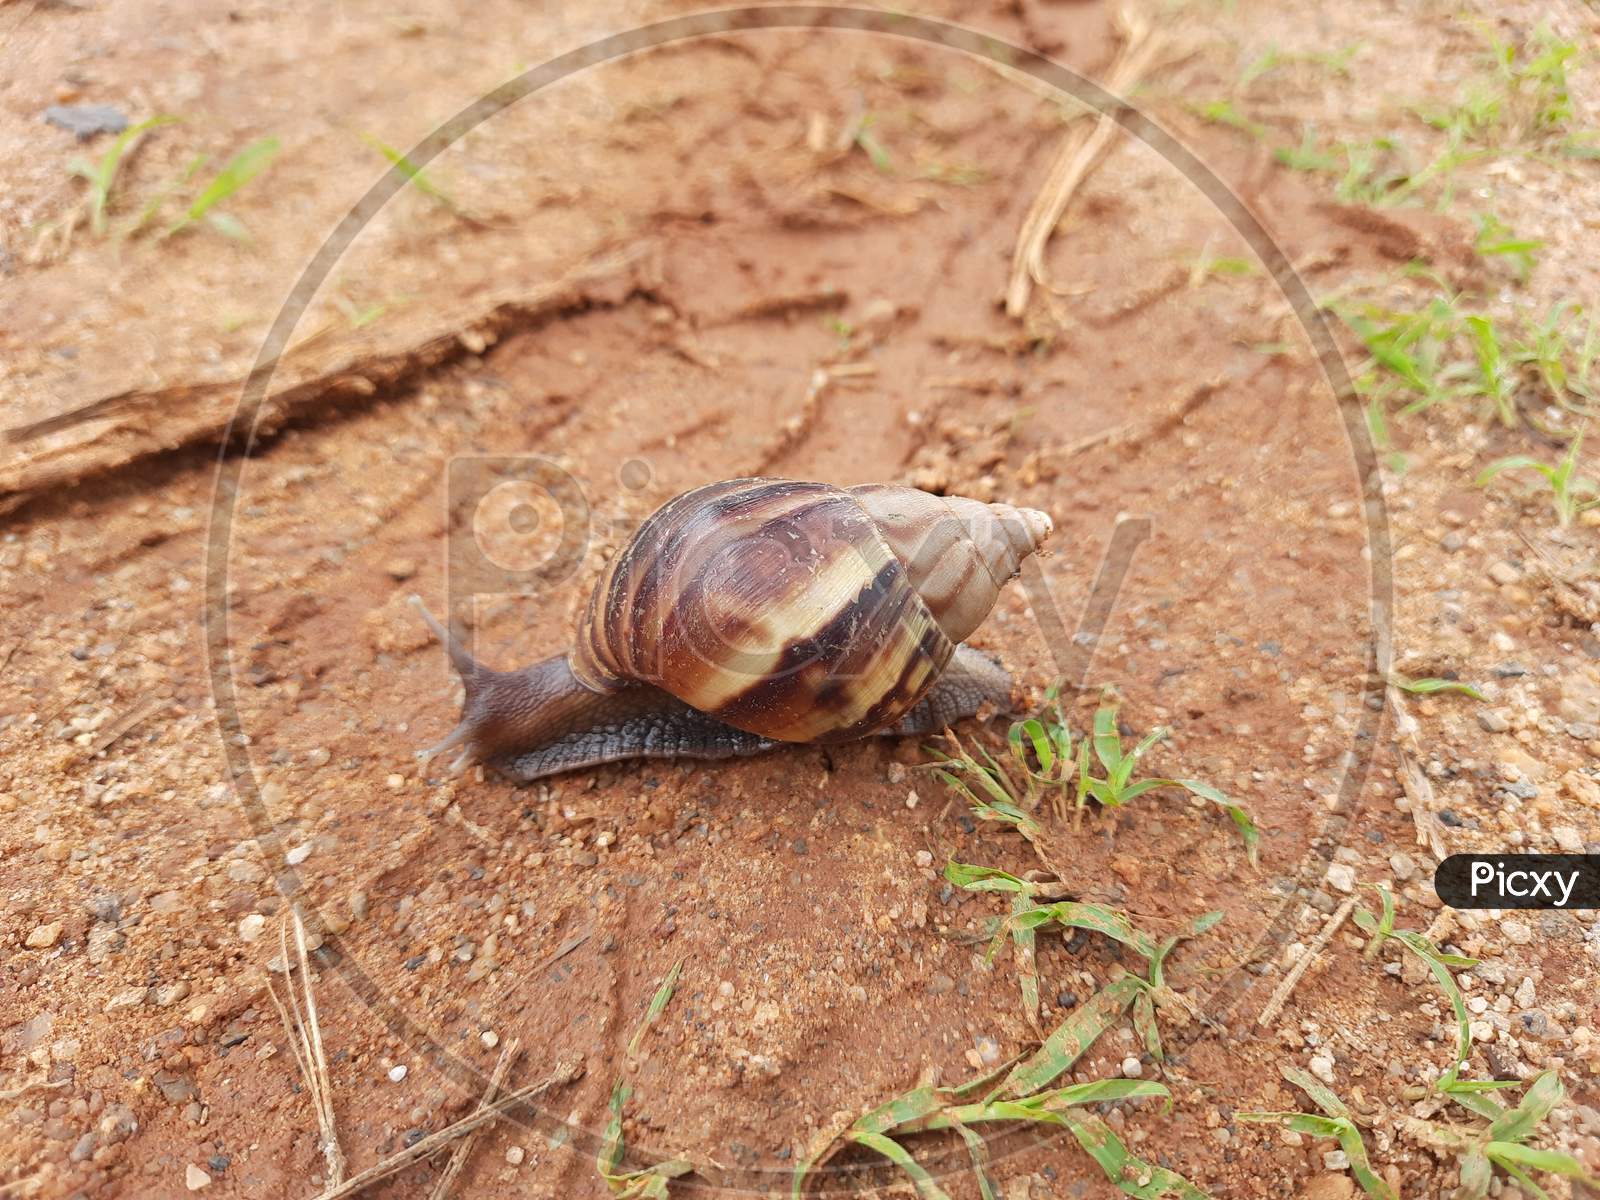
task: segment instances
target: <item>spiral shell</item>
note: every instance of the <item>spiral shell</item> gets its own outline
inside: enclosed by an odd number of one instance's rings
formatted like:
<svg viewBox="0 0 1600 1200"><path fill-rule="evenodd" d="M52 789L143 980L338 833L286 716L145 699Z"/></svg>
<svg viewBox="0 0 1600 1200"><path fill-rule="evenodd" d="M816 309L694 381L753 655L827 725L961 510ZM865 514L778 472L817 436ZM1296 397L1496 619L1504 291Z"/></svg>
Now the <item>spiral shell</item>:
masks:
<svg viewBox="0 0 1600 1200"><path fill-rule="evenodd" d="M925 695L960 643L990 612L1000 588L1051 532L1044 513L883 485L841 489L831 485L760 478L727 480L680 495L649 518L598 581L569 658L574 676L599 692L647 682L727 724L781 742L830 742L859 737L897 721Z"/></svg>

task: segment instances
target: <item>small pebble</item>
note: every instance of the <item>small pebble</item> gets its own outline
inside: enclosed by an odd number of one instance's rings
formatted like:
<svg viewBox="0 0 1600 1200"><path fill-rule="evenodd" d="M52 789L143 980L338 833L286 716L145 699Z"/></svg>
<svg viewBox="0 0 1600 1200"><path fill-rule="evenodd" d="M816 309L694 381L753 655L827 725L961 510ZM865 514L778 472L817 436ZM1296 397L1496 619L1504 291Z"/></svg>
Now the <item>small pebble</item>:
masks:
<svg viewBox="0 0 1600 1200"><path fill-rule="evenodd" d="M1509 585L1517 582L1521 579L1521 574L1516 567L1505 561L1499 561L1491 565L1488 574L1495 583L1502 585Z"/></svg>
<svg viewBox="0 0 1600 1200"><path fill-rule="evenodd" d="M1317 1054L1310 1059L1309 1066L1312 1073L1323 1082L1330 1084L1335 1082L1333 1058L1325 1054Z"/></svg>
<svg viewBox="0 0 1600 1200"><path fill-rule="evenodd" d="M406 1078L408 1071L407 1065L399 1064L391 1068L388 1072L388 1077L391 1082L399 1083Z"/></svg>
<svg viewBox="0 0 1600 1200"><path fill-rule="evenodd" d="M241 940L247 943L254 942L261 934L266 923L266 918L260 913L251 913L240 919L238 926L238 934Z"/></svg>
<svg viewBox="0 0 1600 1200"><path fill-rule="evenodd" d="M101 104L83 105L52 105L45 110L44 121L74 134L79 141L85 141L100 133L121 133L128 127L127 117L113 106Z"/></svg>
<svg viewBox="0 0 1600 1200"><path fill-rule="evenodd" d="M199 1191L209 1186L212 1181L211 1176L200 1166L191 1163L186 1166L185 1175L185 1186L190 1191Z"/></svg>
<svg viewBox="0 0 1600 1200"><path fill-rule="evenodd" d="M1583 854L1584 844L1582 836L1576 828L1569 826L1555 826L1550 831L1551 835L1562 852L1570 854Z"/></svg>
<svg viewBox="0 0 1600 1200"><path fill-rule="evenodd" d="M62 922L52 922L45 924L39 925L29 933L25 943L28 948L37 949L44 949L54 947L60 937L63 927Z"/></svg>
<svg viewBox="0 0 1600 1200"><path fill-rule="evenodd" d="M926 868L932 866L932 854L926 850L918 850L915 855L915 861L917 866L921 868Z"/></svg>
<svg viewBox="0 0 1600 1200"><path fill-rule="evenodd" d="M524 1161L525 1153L524 1149L519 1146L512 1146L507 1148L505 1155L505 1161L512 1166L518 1166Z"/></svg>
<svg viewBox="0 0 1600 1200"><path fill-rule="evenodd" d="M1130 1055L1124 1058L1121 1065L1121 1073L1124 1078L1138 1078L1142 1076L1143 1070L1143 1064L1138 1057Z"/></svg>
<svg viewBox="0 0 1600 1200"><path fill-rule="evenodd" d="M285 855L285 860L288 865L293 866L301 864L310 856L313 846L308 842L290 849Z"/></svg>
<svg viewBox="0 0 1600 1200"><path fill-rule="evenodd" d="M1502 733L1510 730L1510 722L1503 712L1493 709L1480 709L1476 716L1480 727L1487 732L1496 733Z"/></svg>
<svg viewBox="0 0 1600 1200"><path fill-rule="evenodd" d="M491 1030L484 1030L480 1036L480 1040L484 1047L488 1049L494 1049L499 1043L499 1037L497 1033Z"/></svg>
<svg viewBox="0 0 1600 1200"><path fill-rule="evenodd" d="M1327 882L1340 892L1349 893L1354 891L1356 884L1356 874L1352 866L1342 863L1331 863L1327 871Z"/></svg>

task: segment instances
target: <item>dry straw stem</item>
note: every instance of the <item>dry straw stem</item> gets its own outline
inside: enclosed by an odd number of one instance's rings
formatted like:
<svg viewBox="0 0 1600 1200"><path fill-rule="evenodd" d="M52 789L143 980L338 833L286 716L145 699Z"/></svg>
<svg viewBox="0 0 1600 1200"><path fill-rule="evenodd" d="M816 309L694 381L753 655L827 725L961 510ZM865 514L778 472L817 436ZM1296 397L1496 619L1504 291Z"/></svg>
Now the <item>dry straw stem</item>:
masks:
<svg viewBox="0 0 1600 1200"><path fill-rule="evenodd" d="M431 1156L450 1143L552 1088L572 1081L582 1074L581 1063L561 1063L552 1075L539 1082L506 1094L453 1124L422 1139L412 1146L357 1174L338 1186L320 1193L314 1200L338 1200L355 1194L420 1160Z"/></svg>
<svg viewBox="0 0 1600 1200"><path fill-rule="evenodd" d="M69 1081L64 1079L55 1081L39 1080L27 1082L13 1089L0 1091L0 1101L7 1101L19 1098L31 1091L44 1089L53 1090L68 1087Z"/></svg>
<svg viewBox="0 0 1600 1200"><path fill-rule="evenodd" d="M1091 131L1085 134L1081 125L1068 130L1047 178L1024 219L1016 246L1006 298L1007 315L1017 319L1025 312L1033 283L1050 288L1045 278L1043 255L1047 244L1078 187L1103 157L1117 125L1109 113L1100 113ZM1152 66L1163 40L1153 33L1149 19L1124 6L1116 15L1123 43L1106 82L1108 90L1121 97L1127 94Z"/></svg>
<svg viewBox="0 0 1600 1200"><path fill-rule="evenodd" d="M1356 904L1356 897L1352 895L1344 901L1328 920L1311 945L1295 963L1269 999L1258 1018L1258 1025L1265 1027L1276 1019L1298 983L1313 963L1330 942L1333 936L1349 917Z"/></svg>
<svg viewBox="0 0 1600 1200"><path fill-rule="evenodd" d="M457 1178L466 1165L481 1129L469 1131L454 1149L445 1169L432 1191L430 1200L445 1200ZM480 1103L478 1111L482 1112L496 1101L508 1071L520 1055L520 1039L512 1038L507 1042L493 1070L488 1086Z"/></svg>
<svg viewBox="0 0 1600 1200"><path fill-rule="evenodd" d="M1198 385L1154 417L1131 420L1080 438L1052 452L1052 459L1065 459L1104 446L1117 448L1138 446L1179 425L1221 389L1221 378Z"/></svg>
<svg viewBox="0 0 1600 1200"><path fill-rule="evenodd" d="M1419 764L1423 754L1417 739L1418 725L1406 706L1402 690L1391 685L1385 690L1395 725L1398 776L1408 801L1416 831L1416 843L1428 849L1441 863L1448 853L1431 783Z"/></svg>
<svg viewBox="0 0 1600 1200"><path fill-rule="evenodd" d="M268 990L282 1021L297 1064L310 1092L319 1128L321 1147L328 1166L328 1182L335 1187L345 1178L346 1162L337 1138L332 1101L332 1091L311 978L304 923L296 903L291 908L303 1001L296 993L287 946L287 920L280 922L280 947L286 975L285 988L290 1001L286 1008L269 976Z"/></svg>

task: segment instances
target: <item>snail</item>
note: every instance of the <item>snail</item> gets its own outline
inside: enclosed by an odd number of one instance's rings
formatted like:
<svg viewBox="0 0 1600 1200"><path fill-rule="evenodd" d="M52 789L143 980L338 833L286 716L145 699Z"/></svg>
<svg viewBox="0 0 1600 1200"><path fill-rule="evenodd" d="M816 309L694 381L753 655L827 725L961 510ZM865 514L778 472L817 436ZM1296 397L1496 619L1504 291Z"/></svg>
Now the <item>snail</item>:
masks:
<svg viewBox="0 0 1600 1200"><path fill-rule="evenodd" d="M477 662L415 596L411 599L445 648L466 692L457 729L424 756L460 746L455 768L481 761L518 783L610 761L644 757L722 758L755 754L783 743L824 743L936 731L988 704L1009 708L1011 679L1002 666L962 642L991 611L1000 589L1052 532L1044 512L885 485L846 487L769 478L744 478L711 484L680 495L652 514L603 569L569 652L512 672L495 671Z"/></svg>

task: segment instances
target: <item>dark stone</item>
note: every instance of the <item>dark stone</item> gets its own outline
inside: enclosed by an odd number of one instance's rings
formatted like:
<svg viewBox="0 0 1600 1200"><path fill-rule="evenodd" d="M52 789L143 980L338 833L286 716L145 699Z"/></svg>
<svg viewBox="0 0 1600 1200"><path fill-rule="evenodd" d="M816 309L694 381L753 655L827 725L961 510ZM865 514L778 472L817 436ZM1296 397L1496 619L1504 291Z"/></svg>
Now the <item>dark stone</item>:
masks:
<svg viewBox="0 0 1600 1200"><path fill-rule="evenodd" d="M79 141L85 141L101 133L121 134L129 125L125 115L111 105L91 104L87 105L52 105L45 110L43 119L48 123L74 134Z"/></svg>

